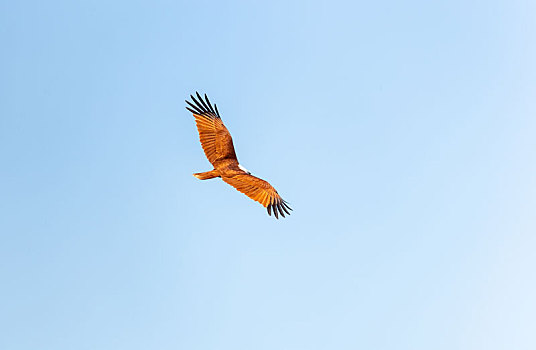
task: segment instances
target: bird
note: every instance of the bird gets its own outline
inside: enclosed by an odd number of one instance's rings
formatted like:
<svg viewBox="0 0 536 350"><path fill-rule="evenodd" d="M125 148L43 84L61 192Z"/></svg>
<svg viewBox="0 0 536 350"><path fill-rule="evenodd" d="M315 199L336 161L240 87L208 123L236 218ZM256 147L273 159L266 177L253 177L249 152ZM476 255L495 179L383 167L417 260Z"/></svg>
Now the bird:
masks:
<svg viewBox="0 0 536 350"><path fill-rule="evenodd" d="M270 217L272 210L276 219L280 216L290 215L292 210L288 204L278 193L275 188L266 181L254 176L238 162L231 135L222 121L215 103L213 107L205 93L204 98L196 91L197 100L193 95L190 95L192 102L185 100L188 105L186 109L193 114L199 135L201 146L208 160L213 165L213 170L193 174L197 179L204 180L220 177L225 182L250 198L258 202L266 208Z"/></svg>

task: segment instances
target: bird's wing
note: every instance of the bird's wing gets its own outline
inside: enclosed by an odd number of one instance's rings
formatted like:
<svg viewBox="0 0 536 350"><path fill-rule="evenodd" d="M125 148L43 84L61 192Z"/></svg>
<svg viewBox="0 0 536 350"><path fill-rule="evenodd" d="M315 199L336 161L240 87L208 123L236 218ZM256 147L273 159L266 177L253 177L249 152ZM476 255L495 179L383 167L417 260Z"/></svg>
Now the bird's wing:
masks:
<svg viewBox="0 0 536 350"><path fill-rule="evenodd" d="M201 144L207 158L211 164L220 159L236 159L236 156L231 136L221 119L218 111L216 105L212 106L206 94L205 95L205 100L196 92L198 99L191 95L193 103L186 100L186 102L191 108L187 107L185 108L194 115L198 131Z"/></svg>
<svg viewBox="0 0 536 350"><path fill-rule="evenodd" d="M292 210L276 191L268 182L254 176L245 173L228 177L226 176L222 176L222 180L229 184L242 193L266 207L269 215L271 215L272 209L277 219L278 217L278 213L285 217L285 213L290 215L289 210Z"/></svg>

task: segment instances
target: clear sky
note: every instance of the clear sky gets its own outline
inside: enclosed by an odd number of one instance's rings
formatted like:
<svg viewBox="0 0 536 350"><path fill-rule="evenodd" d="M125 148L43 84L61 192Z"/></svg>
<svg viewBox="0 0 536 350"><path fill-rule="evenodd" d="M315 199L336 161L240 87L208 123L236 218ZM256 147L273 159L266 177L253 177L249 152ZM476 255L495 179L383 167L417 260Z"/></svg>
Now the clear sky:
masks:
<svg viewBox="0 0 536 350"><path fill-rule="evenodd" d="M536 7L535 1L336 1L325 2L249 1L0 1L0 348L5 350L262 349L435 349L536 349ZM218 179L199 182L191 173L211 170L200 146L193 118L185 109L184 99L197 90L211 97L233 137L239 160L252 173L271 182L295 210L289 218L276 220L257 204Z"/></svg>

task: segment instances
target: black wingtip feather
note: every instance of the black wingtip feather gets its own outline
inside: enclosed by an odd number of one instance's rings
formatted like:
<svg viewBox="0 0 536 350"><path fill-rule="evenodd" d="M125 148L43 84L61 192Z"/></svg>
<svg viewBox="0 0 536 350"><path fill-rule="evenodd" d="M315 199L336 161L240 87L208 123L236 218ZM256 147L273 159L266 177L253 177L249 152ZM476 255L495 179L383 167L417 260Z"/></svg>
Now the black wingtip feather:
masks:
<svg viewBox="0 0 536 350"><path fill-rule="evenodd" d="M290 207L287 202L283 200L283 203L284 207L285 207L290 210L292 211L294 209L290 208Z"/></svg>
<svg viewBox="0 0 536 350"><path fill-rule="evenodd" d="M206 111L207 113L210 112L209 108L207 106L203 100L203 99L199 93L197 91L196 94L197 96L199 101Z"/></svg>
<svg viewBox="0 0 536 350"><path fill-rule="evenodd" d="M203 95L205 96L205 99L211 112L214 114L215 114L215 112L211 104L207 95L208 94Z"/></svg>
<svg viewBox="0 0 536 350"><path fill-rule="evenodd" d="M281 216L284 218L285 218L285 215L282 209L282 205L278 205L277 207Z"/></svg>
<svg viewBox="0 0 536 350"><path fill-rule="evenodd" d="M200 105L196 98L192 95L190 95L190 96L192 100L195 104L196 111L197 110L199 110L201 114L204 114L205 112L204 108ZM193 104L190 105L194 106Z"/></svg>
<svg viewBox="0 0 536 350"><path fill-rule="evenodd" d="M188 107L185 107L187 110L193 114L197 114L199 113L193 110Z"/></svg>
<svg viewBox="0 0 536 350"><path fill-rule="evenodd" d="M190 97L193 103L185 99L185 101L189 106L193 108L194 112L193 110L186 108L192 113L200 115L209 115L212 117L220 118L219 112L216 105L211 103L207 95L208 94L204 94L204 99L196 90L195 95L190 94Z"/></svg>
<svg viewBox="0 0 536 350"><path fill-rule="evenodd" d="M204 112L196 106L190 102L188 101L186 101L188 105L192 107L196 112L192 112L195 114L200 114L200 115L204 114Z"/></svg>
<svg viewBox="0 0 536 350"><path fill-rule="evenodd" d="M195 97L191 94L190 96L192 101L194 102L196 107L201 110L203 110L202 106L200 106L200 105Z"/></svg>

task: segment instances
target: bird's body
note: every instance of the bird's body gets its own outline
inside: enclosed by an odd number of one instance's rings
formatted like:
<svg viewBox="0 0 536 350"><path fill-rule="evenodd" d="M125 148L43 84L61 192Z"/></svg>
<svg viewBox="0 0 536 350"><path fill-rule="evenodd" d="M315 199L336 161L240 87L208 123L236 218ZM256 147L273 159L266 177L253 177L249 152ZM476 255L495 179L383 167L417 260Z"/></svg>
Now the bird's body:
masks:
<svg viewBox="0 0 536 350"><path fill-rule="evenodd" d="M192 174L198 179L203 180L219 177L225 182L236 188L238 190L267 208L268 214L271 215L272 209L277 219L280 213L284 218L286 214L290 214L289 210L292 210L271 185L267 182L252 175L249 171L239 164L235 151L231 135L223 123L215 104L213 108L207 96L205 94L205 102L198 92L197 95L198 99L191 95L193 103L186 101L191 108L185 107L194 115L202 147L207 158L214 168L213 170L205 172Z"/></svg>

